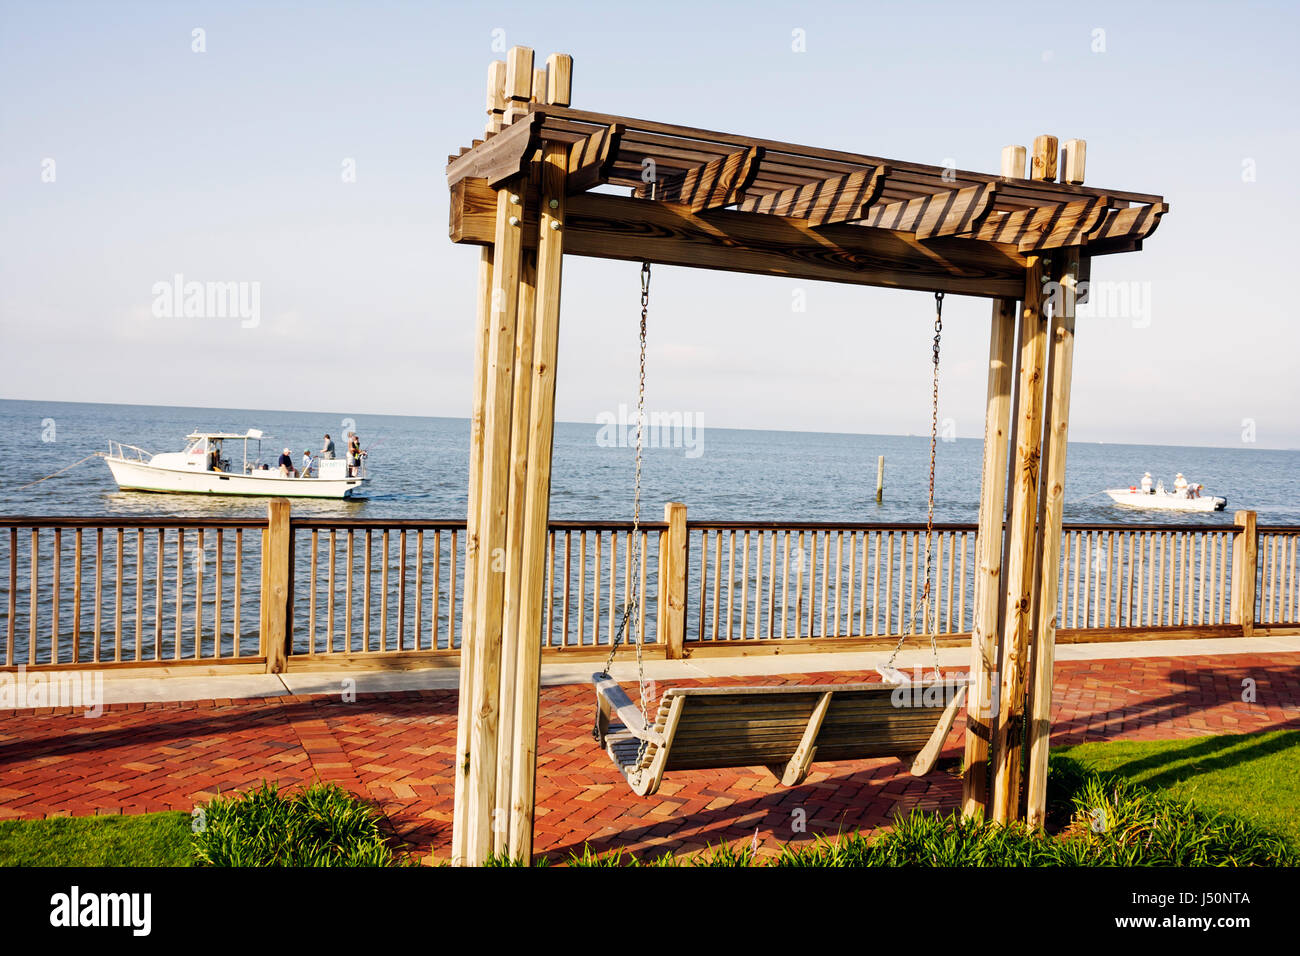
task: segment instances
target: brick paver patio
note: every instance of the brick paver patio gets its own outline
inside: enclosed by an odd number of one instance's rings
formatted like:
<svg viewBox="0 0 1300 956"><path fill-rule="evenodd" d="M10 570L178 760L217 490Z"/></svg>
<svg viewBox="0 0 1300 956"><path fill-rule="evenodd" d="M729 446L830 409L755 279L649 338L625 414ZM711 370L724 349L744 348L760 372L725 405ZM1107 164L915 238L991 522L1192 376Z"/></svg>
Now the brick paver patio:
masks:
<svg viewBox="0 0 1300 956"><path fill-rule="evenodd" d="M364 695L351 703L325 696L110 705L99 718L87 719L80 711L44 709L0 712L0 819L190 809L211 796L275 780L288 787L320 779L335 782L380 806L396 832L422 854L445 858L450 840L456 701L454 690ZM791 840L886 824L900 811L956 807L961 781L945 771L916 780L895 759L819 764L803 785L783 790L763 768L670 774L656 797L636 798L590 738L593 694L587 685L565 685L541 689L536 849L560 860L589 841L595 849L684 850L757 836L766 853ZM1300 728L1300 653L1058 662L1054 700L1054 744L1116 739L1153 739ZM823 683L873 679L874 675L856 672L727 680L731 683ZM959 719L944 756L960 755L962 727ZM1255 702L1242 701L1246 680L1254 682Z"/></svg>

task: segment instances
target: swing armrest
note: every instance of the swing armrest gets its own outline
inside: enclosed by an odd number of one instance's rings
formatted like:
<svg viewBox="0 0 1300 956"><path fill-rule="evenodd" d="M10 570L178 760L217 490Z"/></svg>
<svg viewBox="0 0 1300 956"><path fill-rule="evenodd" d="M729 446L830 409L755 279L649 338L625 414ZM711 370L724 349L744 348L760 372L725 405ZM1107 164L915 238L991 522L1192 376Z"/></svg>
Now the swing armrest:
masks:
<svg viewBox="0 0 1300 956"><path fill-rule="evenodd" d="M607 728L610 715L614 714L629 733L641 740L656 744L662 744L663 740L662 735L652 728L647 726L640 710L627 695L620 685L612 678L602 673L592 675L593 684L595 688L602 732Z"/></svg>

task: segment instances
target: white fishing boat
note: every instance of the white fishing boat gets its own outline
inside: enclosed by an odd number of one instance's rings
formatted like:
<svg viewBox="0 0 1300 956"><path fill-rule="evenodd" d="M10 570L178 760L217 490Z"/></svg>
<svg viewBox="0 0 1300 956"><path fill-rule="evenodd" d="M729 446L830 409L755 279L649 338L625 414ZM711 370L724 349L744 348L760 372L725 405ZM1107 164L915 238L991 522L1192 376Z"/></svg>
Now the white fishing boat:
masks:
<svg viewBox="0 0 1300 956"><path fill-rule="evenodd" d="M342 499L357 496L369 479L361 468L356 475L349 475L345 459L315 459L311 474L296 477L260 462L262 431L250 428L246 433L196 432L188 436L185 451L154 454L135 446L110 440L106 461L120 489L191 494ZM233 468L227 444L242 444L242 460Z"/></svg>
<svg viewBox="0 0 1300 956"><path fill-rule="evenodd" d="M1108 489L1104 492L1118 505L1148 510L1165 510L1185 512L1211 512L1224 510L1227 502L1225 497L1202 496L1191 496L1187 493L1169 492L1161 488L1146 492L1135 486L1124 489Z"/></svg>

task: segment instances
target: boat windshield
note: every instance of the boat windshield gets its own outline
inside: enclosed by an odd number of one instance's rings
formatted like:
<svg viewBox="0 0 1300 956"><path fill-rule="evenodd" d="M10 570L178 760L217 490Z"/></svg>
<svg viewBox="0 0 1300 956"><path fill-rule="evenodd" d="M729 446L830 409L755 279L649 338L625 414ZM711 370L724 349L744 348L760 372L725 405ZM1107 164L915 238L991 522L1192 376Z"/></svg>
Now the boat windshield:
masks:
<svg viewBox="0 0 1300 956"><path fill-rule="evenodd" d="M205 439L201 438L191 443L186 449L186 454L190 456L197 456L202 455L205 451Z"/></svg>

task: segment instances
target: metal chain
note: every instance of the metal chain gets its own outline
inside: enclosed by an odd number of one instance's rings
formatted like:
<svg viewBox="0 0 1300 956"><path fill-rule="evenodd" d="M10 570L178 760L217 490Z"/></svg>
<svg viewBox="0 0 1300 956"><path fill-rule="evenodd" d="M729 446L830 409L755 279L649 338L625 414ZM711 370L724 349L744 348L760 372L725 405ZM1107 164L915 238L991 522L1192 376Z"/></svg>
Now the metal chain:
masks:
<svg viewBox="0 0 1300 956"><path fill-rule="evenodd" d="M928 609L932 578L932 554L935 498L935 474L937 447L940 348L942 331L942 312L944 293L935 292L936 312L932 350L932 413L928 486L928 500L924 565L925 579L919 607L915 607L904 631L884 667L885 671L891 669L907 638L913 634L917 616L923 610ZM936 630L933 621L927 629L933 656L936 680L940 675Z"/></svg>
<svg viewBox="0 0 1300 956"><path fill-rule="evenodd" d="M640 520L644 438L647 322L651 273L651 266L648 261L641 264L641 309L639 331L639 367L633 508L631 569L640 568L642 556ZM619 626L614 635L603 673L609 675L620 645L625 641L628 629L639 616L639 600L636 590L629 584L629 590ZM643 657L644 634L638 626L635 638L639 699L643 719L647 727L651 726L648 684L646 680ZM634 767L638 779L648 744L646 740L641 739ZM598 722L592 734L599 737Z"/></svg>

